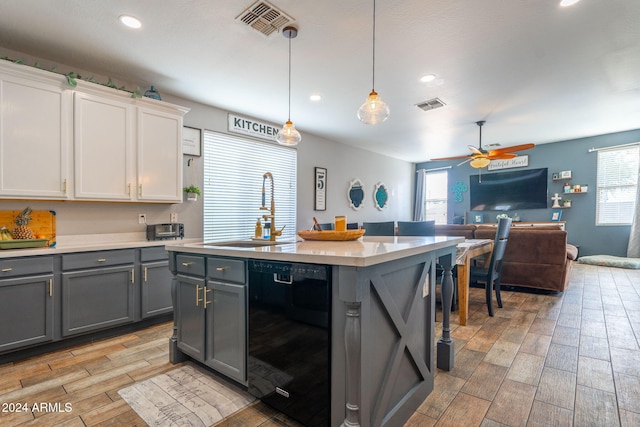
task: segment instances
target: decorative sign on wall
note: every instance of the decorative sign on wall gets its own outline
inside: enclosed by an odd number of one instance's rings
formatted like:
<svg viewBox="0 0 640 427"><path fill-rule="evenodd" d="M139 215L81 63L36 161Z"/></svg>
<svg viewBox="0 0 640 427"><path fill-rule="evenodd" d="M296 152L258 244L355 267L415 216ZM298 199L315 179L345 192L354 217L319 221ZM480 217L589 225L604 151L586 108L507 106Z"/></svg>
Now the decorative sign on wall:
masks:
<svg viewBox="0 0 640 427"><path fill-rule="evenodd" d="M364 202L364 194L365 196L364 186L361 180L355 178L349 185L347 195L351 209L358 210L363 206Z"/></svg>
<svg viewBox="0 0 640 427"><path fill-rule="evenodd" d="M387 189L384 183L380 182L375 185L373 196L375 206L378 210L382 210L387 206L389 197Z"/></svg>
<svg viewBox="0 0 640 427"><path fill-rule="evenodd" d="M501 160L491 160L488 166L488 170L495 170L513 168L524 167L528 166L528 161L529 155L520 155L522 156L517 156L511 159Z"/></svg>
<svg viewBox="0 0 640 427"><path fill-rule="evenodd" d="M228 132L242 134L271 141L274 141L280 129L279 128L267 123L261 122L235 115L236 114L228 113Z"/></svg>
<svg viewBox="0 0 640 427"><path fill-rule="evenodd" d="M326 210L326 196L327 174L327 168L315 167L315 201L314 210L318 211L322 211Z"/></svg>
<svg viewBox="0 0 640 427"><path fill-rule="evenodd" d="M187 127L183 127L183 139L182 143L183 153L184 155L201 156L201 130L196 128Z"/></svg>

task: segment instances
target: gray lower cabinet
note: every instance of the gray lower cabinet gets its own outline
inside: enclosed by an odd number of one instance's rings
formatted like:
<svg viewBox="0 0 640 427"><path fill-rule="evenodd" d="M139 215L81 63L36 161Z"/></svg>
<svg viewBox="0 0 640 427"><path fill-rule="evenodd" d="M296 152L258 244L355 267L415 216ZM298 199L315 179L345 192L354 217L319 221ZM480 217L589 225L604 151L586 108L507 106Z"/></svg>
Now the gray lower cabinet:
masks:
<svg viewBox="0 0 640 427"><path fill-rule="evenodd" d="M176 258L176 289L177 304L175 315L177 346L179 350L219 372L242 383L246 383L246 271L245 261L223 258L208 258L178 254Z"/></svg>
<svg viewBox="0 0 640 427"><path fill-rule="evenodd" d="M164 247L154 247L152 248L142 248L140 257L141 263L141 267L140 271L141 277L141 317L144 318L172 312L173 308L171 294L171 287L173 276L168 267L168 254Z"/></svg>
<svg viewBox="0 0 640 427"><path fill-rule="evenodd" d="M54 310L53 257L38 257L34 258L10 259L0 261L0 314L2 321L0 325L0 353L6 351L41 343L52 341L53 337Z"/></svg>
<svg viewBox="0 0 640 427"><path fill-rule="evenodd" d="M74 254L62 255L62 336L69 336L132 322L135 320L136 287L135 272L135 250L125 250L101 251Z"/></svg>

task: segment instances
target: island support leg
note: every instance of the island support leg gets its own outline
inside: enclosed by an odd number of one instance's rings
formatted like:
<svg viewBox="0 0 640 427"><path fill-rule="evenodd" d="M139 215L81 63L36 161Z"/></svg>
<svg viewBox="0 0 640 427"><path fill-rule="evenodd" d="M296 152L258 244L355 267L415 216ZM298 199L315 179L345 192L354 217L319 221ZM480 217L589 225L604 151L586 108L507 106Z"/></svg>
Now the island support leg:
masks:
<svg viewBox="0 0 640 427"><path fill-rule="evenodd" d="M345 345L346 359L346 417L342 425L345 427L355 427L360 426L360 392L361 360L361 344L360 303L346 303Z"/></svg>
<svg viewBox="0 0 640 427"><path fill-rule="evenodd" d="M453 291L452 260L452 256L449 255L440 257L441 264L444 270L442 278L441 292L443 316L442 331L442 335L437 344L437 368L448 371L454 369L454 343L451 337L450 320Z"/></svg>

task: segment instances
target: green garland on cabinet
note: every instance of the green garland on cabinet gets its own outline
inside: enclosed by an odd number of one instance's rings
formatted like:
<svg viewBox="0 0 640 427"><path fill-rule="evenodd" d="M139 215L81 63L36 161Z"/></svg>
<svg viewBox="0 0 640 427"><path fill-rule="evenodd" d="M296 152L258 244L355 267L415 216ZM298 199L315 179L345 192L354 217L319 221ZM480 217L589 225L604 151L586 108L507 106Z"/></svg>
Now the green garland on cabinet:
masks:
<svg viewBox="0 0 640 427"><path fill-rule="evenodd" d="M84 78L75 72L72 71L66 74L64 74L57 72L57 66L54 65L51 69L45 70L37 60L33 66L33 67L65 76L68 85L75 88L77 85L77 80L83 80L88 82L102 85L110 88L130 92L132 98L142 98L143 94L139 86L133 91L129 91L123 86L117 86L113 81L111 77L108 77L108 82L102 82L98 81L92 76L88 78ZM15 60L5 56L0 56L0 60L5 60L20 65L29 65L21 60Z"/></svg>

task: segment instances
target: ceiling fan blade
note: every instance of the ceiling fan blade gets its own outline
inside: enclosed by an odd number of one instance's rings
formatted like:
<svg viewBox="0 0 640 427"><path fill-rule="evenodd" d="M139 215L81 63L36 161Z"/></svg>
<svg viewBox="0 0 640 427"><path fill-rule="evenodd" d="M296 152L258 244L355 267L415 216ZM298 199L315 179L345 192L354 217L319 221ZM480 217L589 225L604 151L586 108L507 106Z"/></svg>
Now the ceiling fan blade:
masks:
<svg viewBox="0 0 640 427"><path fill-rule="evenodd" d="M530 143L528 144L524 144L508 147L495 149L490 151L490 155L505 153L509 153L510 152L526 150L535 147L535 144Z"/></svg>
<svg viewBox="0 0 640 427"><path fill-rule="evenodd" d="M512 153L502 153L492 154L491 152L486 156L491 160L496 160L511 159L517 157L517 155Z"/></svg>
<svg viewBox="0 0 640 427"><path fill-rule="evenodd" d="M464 155L462 156L458 156L439 158L435 158L429 159L432 161L449 160L453 160L462 159L470 157L469 155Z"/></svg>
<svg viewBox="0 0 640 427"><path fill-rule="evenodd" d="M484 152L477 148L471 145L468 145L469 150L475 155L481 155L485 154Z"/></svg>
<svg viewBox="0 0 640 427"><path fill-rule="evenodd" d="M464 164L473 160L474 158L475 157L470 157L468 158L464 161L456 165L456 166L460 166Z"/></svg>

